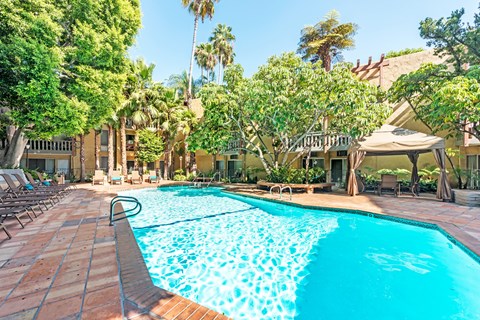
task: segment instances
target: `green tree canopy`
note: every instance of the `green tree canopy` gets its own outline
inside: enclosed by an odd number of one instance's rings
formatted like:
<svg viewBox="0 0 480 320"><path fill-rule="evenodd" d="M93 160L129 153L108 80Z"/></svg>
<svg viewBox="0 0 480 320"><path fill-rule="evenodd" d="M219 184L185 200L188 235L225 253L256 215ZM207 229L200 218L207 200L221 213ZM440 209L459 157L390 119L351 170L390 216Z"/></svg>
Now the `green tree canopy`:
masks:
<svg viewBox="0 0 480 320"><path fill-rule="evenodd" d="M326 15L324 19L313 26L307 26L302 29L299 45L297 52L302 55L303 59L313 62L322 61L325 69L330 72L333 58L340 59L342 50L354 48L355 44L353 37L358 29L357 25L353 23L348 23L340 24L339 19L340 15L337 11L333 10Z"/></svg>
<svg viewBox="0 0 480 320"><path fill-rule="evenodd" d="M233 134L239 138L243 150L258 157L262 162L267 173L276 168L289 165L299 157L308 151L308 145L303 150L300 146L306 136L314 132L322 131L326 134L347 134L355 138L365 136L380 126L389 114L390 108L378 101L378 89L367 82L358 80L350 71L350 65L338 65L329 74L317 63L304 62L292 53L271 57L265 65L261 66L251 79L247 79L242 76L243 70L238 64L227 68L225 75L225 85L222 89L218 88L202 91L208 108L209 104L223 106L227 111ZM288 155L299 150L295 159ZM323 126L326 119L330 119L328 128ZM225 142L220 138L220 145Z"/></svg>
<svg viewBox="0 0 480 320"><path fill-rule="evenodd" d="M139 143L137 152L137 156L139 160L145 163L153 162L157 160L162 156L163 148L163 141L161 137L157 133L152 131L148 129L144 129L139 132Z"/></svg>

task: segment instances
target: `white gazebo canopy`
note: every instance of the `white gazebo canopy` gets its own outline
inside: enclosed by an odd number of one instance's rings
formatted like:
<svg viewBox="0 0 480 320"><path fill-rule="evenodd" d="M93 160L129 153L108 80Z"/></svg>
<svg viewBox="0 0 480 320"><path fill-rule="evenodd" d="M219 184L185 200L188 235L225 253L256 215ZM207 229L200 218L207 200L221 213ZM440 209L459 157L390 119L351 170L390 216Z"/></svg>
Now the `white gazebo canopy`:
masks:
<svg viewBox="0 0 480 320"><path fill-rule="evenodd" d="M446 173L445 148L445 140L439 137L403 128L396 127L391 125L383 125L382 127L363 139L352 142L348 152L349 170L347 185L347 193L353 196L358 193L358 185L356 180L355 171L360 165L365 156L407 155L413 165L412 172L412 183L418 180L417 160L420 153L433 152L434 157L441 171L438 179L437 192L437 198L447 200L451 200L451 190Z"/></svg>
<svg viewBox="0 0 480 320"><path fill-rule="evenodd" d="M416 151L420 153L429 152L435 149L445 149L445 140L439 137L411 130L390 125L384 125L379 129L375 131L370 135L366 137L362 140L353 142L350 147L350 151L365 151L367 156L372 155L404 155L410 152Z"/></svg>

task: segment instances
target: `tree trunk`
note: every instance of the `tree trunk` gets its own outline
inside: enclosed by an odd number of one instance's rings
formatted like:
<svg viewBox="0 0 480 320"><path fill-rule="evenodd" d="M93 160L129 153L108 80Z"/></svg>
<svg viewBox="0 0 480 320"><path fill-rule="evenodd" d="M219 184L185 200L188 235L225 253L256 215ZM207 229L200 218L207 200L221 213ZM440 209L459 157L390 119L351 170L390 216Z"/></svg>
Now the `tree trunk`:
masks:
<svg viewBox="0 0 480 320"><path fill-rule="evenodd" d="M99 170L100 168L100 158L101 142L100 138L101 132L101 130L95 130L95 170Z"/></svg>
<svg viewBox="0 0 480 320"><path fill-rule="evenodd" d="M21 159L25 149L28 139L24 136L23 129L16 128L13 134L10 139L4 154L4 156L0 166L4 167L9 168L14 168L19 167Z"/></svg>
<svg viewBox="0 0 480 320"><path fill-rule="evenodd" d="M138 130L135 131L134 142L134 169L137 170L138 170L139 166L139 160L138 162L137 152L139 143L139 139Z"/></svg>
<svg viewBox="0 0 480 320"><path fill-rule="evenodd" d="M219 71L217 81L219 85L220 83L221 70L222 62L222 57L223 56L219 55Z"/></svg>
<svg viewBox="0 0 480 320"><path fill-rule="evenodd" d="M108 176L111 177L113 169L114 169L114 133L112 125L108 125Z"/></svg>
<svg viewBox="0 0 480 320"><path fill-rule="evenodd" d="M80 180L81 182L85 182L86 173L85 162L86 159L85 154L85 136L86 135L83 134L79 135L80 141Z"/></svg>
<svg viewBox="0 0 480 320"><path fill-rule="evenodd" d="M306 182L304 183L308 184L309 182L309 172L310 168L309 163L311 156L311 146L310 148L307 155L306 162Z"/></svg>
<svg viewBox="0 0 480 320"><path fill-rule="evenodd" d="M322 55L322 62L325 70L328 72L331 70L331 57L329 53L327 51L327 53Z"/></svg>
<svg viewBox="0 0 480 320"><path fill-rule="evenodd" d="M188 152L188 147L189 145L187 141L188 136L187 134L184 138L184 147L185 153L184 151L185 161L185 168L186 176L188 176L191 170L191 156L189 150Z"/></svg>
<svg viewBox="0 0 480 320"><path fill-rule="evenodd" d="M127 163L126 144L126 117L122 116L121 118L120 116L120 139L121 157L122 175L126 177L128 173Z"/></svg>
<svg viewBox="0 0 480 320"><path fill-rule="evenodd" d="M163 175L165 180L169 180L169 168L170 158L169 153L170 155L170 149L168 143L164 152L164 170Z"/></svg>
<svg viewBox="0 0 480 320"><path fill-rule="evenodd" d="M190 101L192 98L192 86L193 72L194 56L196 44L196 40L198 27L198 21L201 7L199 4L198 7L196 14L195 12L194 27L191 56L190 62L189 73L188 94L188 105L190 108Z"/></svg>
<svg viewBox="0 0 480 320"><path fill-rule="evenodd" d="M174 148L172 147L170 151L169 158L169 174L172 178L174 174L175 159L173 150Z"/></svg>

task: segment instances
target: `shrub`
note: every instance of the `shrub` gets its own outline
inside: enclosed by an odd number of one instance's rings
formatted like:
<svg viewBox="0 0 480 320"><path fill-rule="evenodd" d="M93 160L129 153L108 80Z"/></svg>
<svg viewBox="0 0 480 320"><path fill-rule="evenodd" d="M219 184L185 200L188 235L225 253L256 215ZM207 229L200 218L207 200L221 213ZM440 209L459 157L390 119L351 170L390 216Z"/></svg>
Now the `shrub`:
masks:
<svg viewBox="0 0 480 320"><path fill-rule="evenodd" d="M272 170L270 174L266 178L267 182L280 183L290 183L299 184L306 183L306 169L297 169L291 168L284 167ZM319 167L309 168L309 174L308 183L317 183L326 181L326 173L324 169Z"/></svg>
<svg viewBox="0 0 480 320"><path fill-rule="evenodd" d="M173 178L174 181L186 181L187 179L187 177L185 175L181 174L175 174Z"/></svg>

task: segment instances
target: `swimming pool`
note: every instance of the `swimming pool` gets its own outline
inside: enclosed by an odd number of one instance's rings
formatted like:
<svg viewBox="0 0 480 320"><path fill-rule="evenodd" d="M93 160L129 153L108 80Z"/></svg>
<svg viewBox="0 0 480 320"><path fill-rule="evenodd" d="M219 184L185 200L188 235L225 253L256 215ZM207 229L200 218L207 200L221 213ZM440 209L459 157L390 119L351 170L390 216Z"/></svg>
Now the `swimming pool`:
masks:
<svg viewBox="0 0 480 320"><path fill-rule="evenodd" d="M131 191L121 194L138 197L144 207L141 214L129 220L153 281L157 285L236 319L480 319L480 265L438 231L354 214L302 208L229 194L215 188L201 189L172 187L168 188Z"/></svg>

